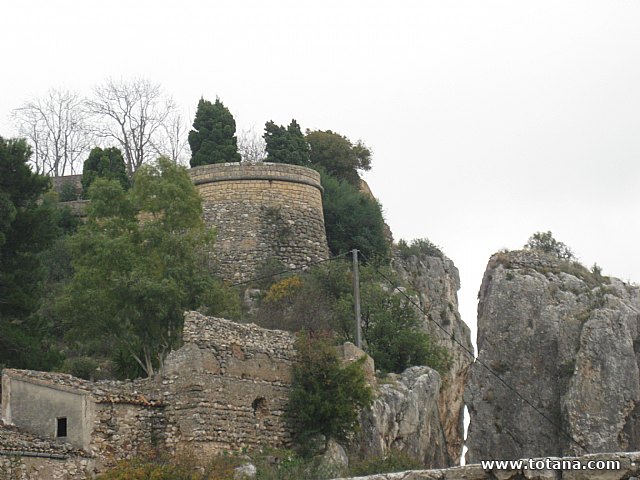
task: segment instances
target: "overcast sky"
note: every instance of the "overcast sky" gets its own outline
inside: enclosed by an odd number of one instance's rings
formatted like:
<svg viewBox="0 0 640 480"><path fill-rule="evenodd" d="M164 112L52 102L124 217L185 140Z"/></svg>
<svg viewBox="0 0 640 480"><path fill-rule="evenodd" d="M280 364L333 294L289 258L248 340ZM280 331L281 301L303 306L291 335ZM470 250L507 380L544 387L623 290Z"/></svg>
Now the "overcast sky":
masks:
<svg viewBox="0 0 640 480"><path fill-rule="evenodd" d="M374 151L373 170L364 176L383 207L395 238L427 237L442 247L461 272L460 302L463 319L475 330L477 294L489 255L502 248L520 248L533 232L551 230L556 238L570 245L585 265L600 264L604 273L640 282L640 200L640 1L622 1L437 1L403 2L353 1L131 1L2 1L0 100L0 136L13 135L8 116L26 98L42 95L51 87L66 87L88 94L92 86L110 77L117 79L143 76L162 85L191 119L200 96L213 100L218 95L235 116L239 129L261 129L268 119L284 125L295 117L304 129L330 129L366 143Z"/></svg>

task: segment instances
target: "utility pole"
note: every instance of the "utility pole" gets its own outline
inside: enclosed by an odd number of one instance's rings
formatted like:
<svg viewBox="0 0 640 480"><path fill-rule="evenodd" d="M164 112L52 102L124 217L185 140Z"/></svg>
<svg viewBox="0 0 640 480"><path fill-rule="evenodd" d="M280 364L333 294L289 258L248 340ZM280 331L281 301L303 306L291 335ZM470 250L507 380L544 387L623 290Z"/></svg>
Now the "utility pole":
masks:
<svg viewBox="0 0 640 480"><path fill-rule="evenodd" d="M352 250L353 266L353 278L354 300L354 304L356 328L356 346L361 349L362 348L361 329L361 317L360 294L359 276L358 257L358 252L357 248Z"/></svg>

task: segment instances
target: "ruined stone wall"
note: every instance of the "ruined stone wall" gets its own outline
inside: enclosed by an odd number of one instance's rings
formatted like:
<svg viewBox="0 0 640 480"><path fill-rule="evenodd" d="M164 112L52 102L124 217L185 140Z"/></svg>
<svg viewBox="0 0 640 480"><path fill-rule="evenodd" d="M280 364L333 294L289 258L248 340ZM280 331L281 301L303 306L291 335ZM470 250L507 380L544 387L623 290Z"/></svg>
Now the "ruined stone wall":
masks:
<svg viewBox="0 0 640 480"><path fill-rule="evenodd" d="M227 281L243 281L255 277L260 268L269 259L277 259L287 268L295 268L329 257L322 208L322 189L318 172L301 166L265 163L259 164L244 164L235 163L209 165L193 168L189 171L192 179L202 197L205 221L217 229L217 238L214 248L214 269Z"/></svg>
<svg viewBox="0 0 640 480"><path fill-rule="evenodd" d="M88 458L78 457L55 458L24 456L4 455L0 454L0 479L23 480L85 480L90 477L94 470L94 461Z"/></svg>
<svg viewBox="0 0 640 480"><path fill-rule="evenodd" d="M163 415L163 407L156 406L134 405L127 403L102 403L95 405L95 410L90 449L100 460L101 464L107 466L112 465L119 460L128 459L149 454L164 447L166 426Z"/></svg>
<svg viewBox="0 0 640 480"><path fill-rule="evenodd" d="M96 461L87 452L73 447L69 444L40 438L0 422L0 480L25 480L85 480L95 471Z"/></svg>
<svg viewBox="0 0 640 480"><path fill-rule="evenodd" d="M165 442L169 451L186 451L204 455L229 450L250 449L268 446L281 447L290 445L290 435L286 428L283 416L291 380L291 366L294 353L293 336L287 332L262 329L254 325L237 324L228 320L206 317L191 311L185 318L184 334L185 346L169 355L160 380L163 397L166 404L165 415L167 425Z"/></svg>

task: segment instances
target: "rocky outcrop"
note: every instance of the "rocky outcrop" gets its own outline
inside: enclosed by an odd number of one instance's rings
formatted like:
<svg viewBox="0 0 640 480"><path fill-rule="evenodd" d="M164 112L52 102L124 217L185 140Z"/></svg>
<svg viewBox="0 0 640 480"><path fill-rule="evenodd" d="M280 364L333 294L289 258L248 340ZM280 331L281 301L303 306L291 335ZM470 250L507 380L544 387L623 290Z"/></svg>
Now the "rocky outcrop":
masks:
<svg viewBox="0 0 640 480"><path fill-rule="evenodd" d="M439 374L428 366L410 367L400 375L390 374L377 388L373 405L361 413L361 427L358 444L361 455L371 457L382 457L388 454L390 450L397 450L419 460L425 465L435 468L447 466L449 457L439 414L438 401L441 383Z"/></svg>
<svg viewBox="0 0 640 480"><path fill-rule="evenodd" d="M490 259L479 294L478 319L478 336L479 362L475 362L465 396L471 418L468 440L468 462L497 458L506 459L540 456L555 456L613 451L640 450L640 388L638 363L640 359L640 289L613 278L602 277L598 271L591 272L579 264L534 251L517 251L497 254Z"/></svg>
<svg viewBox="0 0 640 480"><path fill-rule="evenodd" d="M462 320L458 311L457 291L460 287L459 273L452 261L445 256L413 255L403 257L396 251L393 258L392 267L412 290L417 293L417 302L426 314L423 318L423 328L428 333L451 353L451 366L443 377L438 399L439 416L447 449L447 465L457 465L461 456L463 441L463 394L472 360L473 347L471 343L469 327ZM463 349L457 342L463 345Z"/></svg>

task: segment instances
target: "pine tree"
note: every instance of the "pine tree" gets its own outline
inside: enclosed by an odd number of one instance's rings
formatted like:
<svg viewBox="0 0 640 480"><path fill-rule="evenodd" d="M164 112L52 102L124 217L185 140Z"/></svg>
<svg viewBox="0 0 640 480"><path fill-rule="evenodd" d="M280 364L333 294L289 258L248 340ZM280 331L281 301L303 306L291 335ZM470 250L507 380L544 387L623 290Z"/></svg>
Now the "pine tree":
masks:
<svg viewBox="0 0 640 480"><path fill-rule="evenodd" d="M192 153L190 164L192 167L210 164L233 162L239 162L241 158L237 148L236 127L235 121L232 115L218 97L214 104L201 98L199 102L193 125L194 130L189 131L188 140Z"/></svg>

